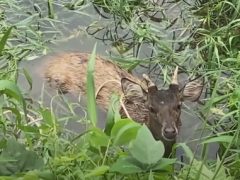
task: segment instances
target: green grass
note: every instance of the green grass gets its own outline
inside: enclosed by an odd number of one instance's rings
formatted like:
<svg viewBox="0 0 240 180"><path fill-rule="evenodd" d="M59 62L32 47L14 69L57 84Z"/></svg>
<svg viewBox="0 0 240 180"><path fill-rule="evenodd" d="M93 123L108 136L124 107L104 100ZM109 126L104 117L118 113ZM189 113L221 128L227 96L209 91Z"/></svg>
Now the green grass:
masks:
<svg viewBox="0 0 240 180"><path fill-rule="evenodd" d="M33 4L26 1L0 1L0 78L0 89L1 95L0 112L0 174L1 179L119 179L127 178L132 179L173 179L240 179L240 163L239 148L240 116L239 112L240 92L240 52L240 3L236 1L225 1L221 0L207 1L198 1L194 4L188 4L183 1L173 2L166 5L155 5L149 1L100 0L88 1L37 1ZM18 73L18 65L20 61L34 59L51 51L49 44L64 37L62 31L66 19L61 19L60 10L83 16L90 16L85 9L93 4L101 14L93 19L85 29L91 36L101 39L112 47L110 51L115 60L125 68L133 69L140 64L147 67L151 75L155 75L165 83L169 83L172 69L178 64L182 72L191 76L198 75L205 75L207 91L203 104L198 108L196 113L203 122L204 129L209 129L212 133L207 137L200 137L205 147L214 142L219 144L218 159L209 161L203 151L202 158L197 158L196 153L191 151L185 142L175 145L182 147L189 161L183 163L175 159L166 159L162 157L163 149L161 142L154 141L148 129L128 119L121 119L118 113L113 111L119 106L115 103L119 99L115 96L112 97L112 103L109 107L105 131L96 126L98 120L94 98L94 83L93 78L95 53L100 44L88 51L93 51L88 68L88 95L87 118L91 123L82 134L73 133L61 127L61 122L72 118L81 119L74 112L74 105L66 101L70 116L59 117L51 107L46 107L39 101L35 107L25 97L16 84ZM168 8L172 10L177 6L182 10L177 19L167 12ZM182 169L172 169L174 163L183 165ZM26 80L32 85L32 80L25 71ZM82 122L89 123L83 117Z"/></svg>

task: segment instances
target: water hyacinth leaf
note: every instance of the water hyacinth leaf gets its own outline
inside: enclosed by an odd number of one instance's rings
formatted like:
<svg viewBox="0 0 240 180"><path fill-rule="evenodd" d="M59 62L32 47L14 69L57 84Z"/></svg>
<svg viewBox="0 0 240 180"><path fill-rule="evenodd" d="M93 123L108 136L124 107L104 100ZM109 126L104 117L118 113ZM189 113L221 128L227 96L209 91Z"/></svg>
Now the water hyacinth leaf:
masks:
<svg viewBox="0 0 240 180"><path fill-rule="evenodd" d="M110 172L117 172L123 174L130 174L143 172L146 170L141 169L137 164L136 160L131 157L123 157L119 158L112 166L111 165Z"/></svg>
<svg viewBox="0 0 240 180"><path fill-rule="evenodd" d="M222 135L218 137L213 137L206 140L201 143L203 144L217 142L225 142L229 143L232 142L233 138L233 136L223 135Z"/></svg>
<svg viewBox="0 0 240 180"><path fill-rule="evenodd" d="M95 61L96 53L96 43L93 49L92 53L88 62L87 71L87 108L88 118L93 126L96 126L97 122L97 115L96 106L95 93L94 76Z"/></svg>
<svg viewBox="0 0 240 180"><path fill-rule="evenodd" d="M100 176L104 174L109 170L109 166L106 166L105 165L97 167L91 171L90 170L90 174L89 172L85 177L86 178Z"/></svg>
<svg viewBox="0 0 240 180"><path fill-rule="evenodd" d="M111 136L113 139L113 144L116 145L123 145L128 143L136 137L138 130L141 126L141 125L129 119L123 119L118 121L114 124L114 125L111 132Z"/></svg>
<svg viewBox="0 0 240 180"><path fill-rule="evenodd" d="M30 170L39 169L43 167L43 159L38 157L36 153L32 151L26 150L24 145L19 143L14 139L9 139L7 142L6 146L3 150L0 156L0 174L3 175L12 175L17 173L29 171Z"/></svg>
<svg viewBox="0 0 240 180"><path fill-rule="evenodd" d="M163 156L165 151L163 143L160 141L156 141L153 137L150 131L145 124L138 130L138 132L135 140L132 141L129 146L129 150L131 154L135 159L144 164L149 164L149 165L157 163Z"/></svg>

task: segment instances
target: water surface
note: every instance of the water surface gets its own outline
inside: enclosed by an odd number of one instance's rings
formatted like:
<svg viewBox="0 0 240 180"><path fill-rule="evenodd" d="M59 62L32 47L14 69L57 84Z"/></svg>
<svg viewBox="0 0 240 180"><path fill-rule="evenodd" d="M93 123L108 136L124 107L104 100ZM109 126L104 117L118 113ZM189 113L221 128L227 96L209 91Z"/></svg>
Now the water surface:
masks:
<svg viewBox="0 0 240 180"><path fill-rule="evenodd" d="M55 45L50 45L49 48L53 51L50 55L55 53L64 52L91 52L95 43L97 43L97 54L105 56L110 58L110 54L116 54L113 46L113 42L109 41L103 41L94 37L101 37L104 31L94 35L94 36L89 35L86 31L87 26L94 21L103 26L110 21L98 15L92 6L88 6L83 9L82 13L76 13L73 11L63 11L63 7L56 5L57 15L59 19L63 19L65 23L61 27L61 32L62 36L59 40L55 41ZM29 95L32 98L36 101L40 102L49 107L53 107L54 111L60 118L69 130L79 133L85 129L85 125L81 123L83 119L86 119L86 100L84 96L80 96L80 97L68 94L62 98L57 95L56 91L49 88L44 83L42 76L42 71L40 67L43 61L47 60L46 55L32 61L25 61L21 63L20 68L25 68L30 74L33 80L33 87ZM209 135L212 132L205 130L203 134L201 130L205 124L197 117L197 103L186 103L183 108L181 117L182 121L182 125L177 142L184 142L188 143L192 150L195 150L200 141L199 138ZM138 58L143 58L150 57L152 53L152 49L148 44L144 44L141 48L138 54ZM157 69L152 72L151 77L153 77L155 82L157 82L159 87L166 88L163 83L160 69ZM99 118L99 126L103 128L105 123L105 119L106 115L104 111L103 112L99 106L98 110ZM29 86L24 76L20 75L19 84L23 91L27 92ZM148 73L150 68L151 67L144 68L140 66L133 71L136 76L141 76L142 73ZM168 13L177 18L180 12L181 7L179 5L174 7L174 13L172 13L173 8L168 9ZM169 30L165 37L169 37L173 36L174 29L181 29L183 25L179 22L178 24L174 24L172 31ZM211 145L211 153L209 153L209 157L214 158L217 145ZM187 76L183 77L179 79L180 83L186 82ZM72 106L73 110L69 113L69 102ZM135 55L135 51L133 50L127 54ZM177 152L178 156L182 155L181 149ZM173 48L177 48L174 45Z"/></svg>

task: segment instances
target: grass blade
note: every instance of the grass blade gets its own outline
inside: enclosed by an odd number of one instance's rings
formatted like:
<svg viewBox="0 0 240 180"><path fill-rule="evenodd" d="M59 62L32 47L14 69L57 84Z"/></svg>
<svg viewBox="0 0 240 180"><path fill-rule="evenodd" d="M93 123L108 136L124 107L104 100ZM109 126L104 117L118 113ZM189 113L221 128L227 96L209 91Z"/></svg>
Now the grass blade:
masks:
<svg viewBox="0 0 240 180"><path fill-rule="evenodd" d="M8 38L11 32L12 28L11 26L5 33L0 41L0 53L1 55L4 48Z"/></svg>
<svg viewBox="0 0 240 180"><path fill-rule="evenodd" d="M92 53L88 62L87 73L87 106L88 118L90 121L92 125L96 126L97 122L97 114L96 107L95 92L94 75L95 60L96 54L96 45L95 43Z"/></svg>
<svg viewBox="0 0 240 180"><path fill-rule="evenodd" d="M0 80L0 88L1 94L3 93L15 99L22 104L25 117L25 119L27 114L26 111L26 103L22 95L20 90L16 84L15 83L8 80Z"/></svg>

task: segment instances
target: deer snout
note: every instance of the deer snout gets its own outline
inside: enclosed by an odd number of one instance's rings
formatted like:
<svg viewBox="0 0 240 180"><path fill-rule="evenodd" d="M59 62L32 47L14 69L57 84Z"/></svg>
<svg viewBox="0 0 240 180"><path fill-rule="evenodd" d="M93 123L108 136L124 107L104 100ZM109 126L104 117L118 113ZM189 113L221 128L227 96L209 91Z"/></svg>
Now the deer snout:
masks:
<svg viewBox="0 0 240 180"><path fill-rule="evenodd" d="M175 140L177 135L177 131L176 128L172 127L167 127L163 129L163 135L166 140Z"/></svg>

